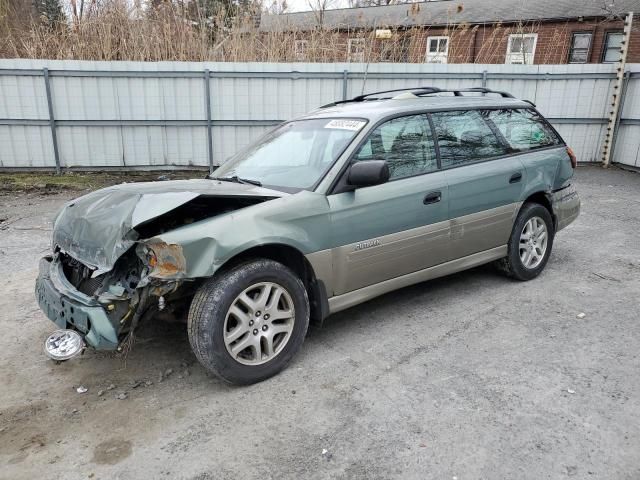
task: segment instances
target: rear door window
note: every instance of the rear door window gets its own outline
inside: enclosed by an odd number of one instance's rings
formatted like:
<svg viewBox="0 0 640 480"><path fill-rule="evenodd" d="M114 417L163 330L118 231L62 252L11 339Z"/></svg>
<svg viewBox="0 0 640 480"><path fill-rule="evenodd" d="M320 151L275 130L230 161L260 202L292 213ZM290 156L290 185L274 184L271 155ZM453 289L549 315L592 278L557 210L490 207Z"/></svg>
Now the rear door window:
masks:
<svg viewBox="0 0 640 480"><path fill-rule="evenodd" d="M467 111L439 112L431 114L435 129L440 153L442 168L448 168L504 155L509 153L509 149L496 135L486 120L487 112L469 110Z"/></svg>
<svg viewBox="0 0 640 480"><path fill-rule="evenodd" d="M385 160L388 165L391 179L413 176L430 172L437 169L437 163L434 143L426 115L413 115L392 119L382 124L374 129L355 155L354 161L371 160Z"/></svg>
<svg viewBox="0 0 640 480"><path fill-rule="evenodd" d="M537 148L559 145L562 143L556 134L548 125L541 115L534 110L522 109L503 109L489 111L489 118L494 124L514 151L525 151Z"/></svg>

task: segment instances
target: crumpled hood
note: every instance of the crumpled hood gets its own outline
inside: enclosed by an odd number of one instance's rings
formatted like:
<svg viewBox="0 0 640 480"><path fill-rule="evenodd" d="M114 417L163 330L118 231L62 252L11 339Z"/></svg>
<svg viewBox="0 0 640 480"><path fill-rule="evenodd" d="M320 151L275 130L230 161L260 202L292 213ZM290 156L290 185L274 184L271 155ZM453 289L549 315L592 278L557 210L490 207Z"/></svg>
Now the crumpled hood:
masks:
<svg viewBox="0 0 640 480"><path fill-rule="evenodd" d="M215 197L258 197L273 198L287 195L286 193L250 185L203 179L123 184L99 190L73 200L63 207L55 221L52 239L52 248L58 247L76 259L96 269L95 275L111 270L118 258L132 246L138 238L135 227L167 213L200 196Z"/></svg>

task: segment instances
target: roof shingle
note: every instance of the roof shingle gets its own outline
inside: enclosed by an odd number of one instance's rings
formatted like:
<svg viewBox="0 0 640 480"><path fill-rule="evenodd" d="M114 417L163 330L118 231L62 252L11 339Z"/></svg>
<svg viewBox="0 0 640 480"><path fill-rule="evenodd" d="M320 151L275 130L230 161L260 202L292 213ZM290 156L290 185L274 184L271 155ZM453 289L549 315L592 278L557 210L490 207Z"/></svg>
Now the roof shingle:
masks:
<svg viewBox="0 0 640 480"><path fill-rule="evenodd" d="M621 14L631 11L640 12L640 0L438 0L425 2L358 8L325 10L323 24L331 29L394 26L410 27L420 25L438 26L453 25L464 23L477 24L504 22L556 20L583 17L607 17L611 11ZM280 15L266 15L262 17L260 27L262 31L304 30L311 29L318 26L315 12L300 12Z"/></svg>

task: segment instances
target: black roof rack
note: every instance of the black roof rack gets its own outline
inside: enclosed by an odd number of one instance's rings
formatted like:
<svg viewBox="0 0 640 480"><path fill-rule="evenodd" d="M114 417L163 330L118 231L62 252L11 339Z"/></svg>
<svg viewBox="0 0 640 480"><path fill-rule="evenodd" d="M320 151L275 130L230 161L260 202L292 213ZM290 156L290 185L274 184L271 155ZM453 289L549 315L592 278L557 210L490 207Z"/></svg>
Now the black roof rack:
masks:
<svg viewBox="0 0 640 480"><path fill-rule="evenodd" d="M437 87L411 87L407 88L397 89L373 92L357 96L351 99L338 101L320 107L325 108L341 104L356 102L391 99L394 96L380 96L388 93L407 92L417 96L421 96L439 93L453 93L454 96L464 96L464 93L472 93L497 94L504 98L515 98L510 93L502 91L496 91L483 87L479 87L460 89L441 89ZM371 98L369 98L375 96L377 97Z"/></svg>

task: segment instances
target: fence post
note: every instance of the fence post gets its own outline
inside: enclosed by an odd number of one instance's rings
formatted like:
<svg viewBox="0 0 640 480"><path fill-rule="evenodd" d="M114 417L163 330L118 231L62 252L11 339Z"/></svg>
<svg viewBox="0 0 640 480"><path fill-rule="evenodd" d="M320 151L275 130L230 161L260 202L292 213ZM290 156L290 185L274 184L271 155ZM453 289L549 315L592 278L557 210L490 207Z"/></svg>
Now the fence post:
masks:
<svg viewBox="0 0 640 480"><path fill-rule="evenodd" d="M52 99L50 84L50 80L48 68L43 68L43 71L48 108L50 129L51 129L52 140L54 153L56 174L60 174L60 162L58 145L56 127Z"/></svg>
<svg viewBox="0 0 640 480"><path fill-rule="evenodd" d="M212 124L211 117L211 106L210 83L210 70L206 69L204 73L205 89L205 103L207 126L207 148L209 168L209 174L213 173L214 170L213 157Z"/></svg>
<svg viewBox="0 0 640 480"><path fill-rule="evenodd" d="M347 100L348 90L348 70L346 69L344 70L343 71L343 75L342 94L342 98L343 100Z"/></svg>
<svg viewBox="0 0 640 480"><path fill-rule="evenodd" d="M487 70L483 70L482 75L482 88L486 88L487 84L487 74L488 74Z"/></svg>

